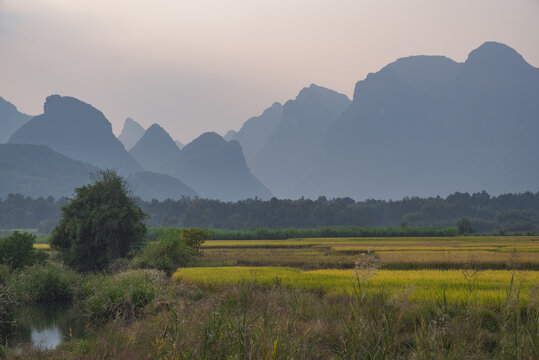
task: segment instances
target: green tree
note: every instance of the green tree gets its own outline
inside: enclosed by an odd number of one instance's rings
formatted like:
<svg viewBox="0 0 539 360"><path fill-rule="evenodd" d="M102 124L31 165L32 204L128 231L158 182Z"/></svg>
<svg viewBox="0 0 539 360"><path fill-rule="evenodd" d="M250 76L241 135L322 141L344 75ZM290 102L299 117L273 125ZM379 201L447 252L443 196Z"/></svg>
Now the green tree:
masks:
<svg viewBox="0 0 539 360"><path fill-rule="evenodd" d="M13 234L5 238L0 238L0 264L5 264L14 269L32 265L42 261L46 258L46 254L41 251L35 249L34 246L36 236L25 232L21 233L15 230Z"/></svg>
<svg viewBox="0 0 539 360"><path fill-rule="evenodd" d="M115 259L125 257L134 244L141 243L146 232L144 221L146 215L130 195L127 186L126 181L113 170L104 170L99 173L98 179L92 184L75 189L75 197L69 201L62 209L62 216L60 222L53 231L51 238L51 247L58 250L66 264L78 271L86 272L103 270Z"/></svg>
<svg viewBox="0 0 539 360"><path fill-rule="evenodd" d="M204 230L197 228L192 228L188 229L182 229L181 233L181 237L185 244L193 249L198 252L205 240L211 239L211 234Z"/></svg>
<svg viewBox="0 0 539 360"><path fill-rule="evenodd" d="M474 233L470 220L466 218L462 218L462 219L458 221L457 225L459 234L470 234Z"/></svg>

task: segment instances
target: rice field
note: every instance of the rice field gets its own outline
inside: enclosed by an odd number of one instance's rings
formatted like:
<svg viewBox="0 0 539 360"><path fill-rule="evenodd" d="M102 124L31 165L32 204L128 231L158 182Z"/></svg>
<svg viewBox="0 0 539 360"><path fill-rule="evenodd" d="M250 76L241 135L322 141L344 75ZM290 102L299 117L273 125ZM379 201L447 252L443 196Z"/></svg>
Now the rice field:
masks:
<svg viewBox="0 0 539 360"><path fill-rule="evenodd" d="M453 237L448 238L336 238L272 240L229 240L209 241L205 243L198 267L178 269L172 278L188 283L206 287L236 285L250 283L260 286L281 286L335 295L352 293L357 286L367 284L368 292L393 294L407 293L411 301L446 301L459 304L469 302L498 304L508 300L508 295L518 291L524 302L539 296L539 237ZM375 274L365 282L356 280L364 275L354 270L355 260L367 256L377 263Z"/></svg>
<svg viewBox="0 0 539 360"><path fill-rule="evenodd" d="M207 241L203 247L203 255L200 261L201 265L242 266L278 266L295 267L303 269L317 269L332 268L341 269L352 268L354 261L359 255L371 250L380 261L380 267L384 269L459 269L463 267L471 267L483 269L516 269L539 270L539 237L452 237L450 238L343 238L298 239L278 240L227 240Z"/></svg>
<svg viewBox="0 0 539 360"><path fill-rule="evenodd" d="M271 286L275 285L313 291L318 291L333 295L352 294L358 283L364 285L369 292L394 294L405 293L410 300L419 301L442 300L453 303L465 303L470 301L497 304L506 301L508 297L518 291L522 300L529 299L530 291L534 302L539 294L537 286L539 279L539 271L517 271L491 270L480 272L453 270L380 270L369 273L367 278L364 273L353 270L318 270L306 271L298 269L282 267L211 267L209 268L181 268L172 276L176 280L203 286L239 285L249 283L261 286Z"/></svg>

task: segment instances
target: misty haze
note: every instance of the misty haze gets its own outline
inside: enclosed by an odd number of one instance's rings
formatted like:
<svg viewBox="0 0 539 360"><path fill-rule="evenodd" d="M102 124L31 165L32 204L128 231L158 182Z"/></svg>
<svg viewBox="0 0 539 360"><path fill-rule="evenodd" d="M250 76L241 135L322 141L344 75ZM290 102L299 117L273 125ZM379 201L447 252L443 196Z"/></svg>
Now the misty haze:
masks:
<svg viewBox="0 0 539 360"><path fill-rule="evenodd" d="M0 344L0 358L13 359L463 359L538 359L539 351L539 5L535 0L512 5L500 0L388 2L304 0L293 1L130 1L0 0Z"/></svg>

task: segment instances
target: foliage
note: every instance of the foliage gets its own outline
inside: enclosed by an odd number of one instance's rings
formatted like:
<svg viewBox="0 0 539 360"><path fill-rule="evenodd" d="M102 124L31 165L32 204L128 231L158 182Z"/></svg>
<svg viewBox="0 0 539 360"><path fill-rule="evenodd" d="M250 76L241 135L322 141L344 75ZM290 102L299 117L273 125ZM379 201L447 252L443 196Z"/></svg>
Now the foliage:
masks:
<svg viewBox="0 0 539 360"><path fill-rule="evenodd" d="M47 263L45 264L40 264L29 267L12 276L10 282L10 286L16 291L18 299L22 302L27 304L36 303L46 303L51 304L55 303L68 302L72 300L79 282L81 278L78 274L60 264L54 263Z"/></svg>
<svg viewBox="0 0 539 360"><path fill-rule="evenodd" d="M55 249L59 250L65 262L71 267L79 271L99 271L105 269L114 259L125 257L133 245L142 241L146 230L144 223L145 214L129 195L125 180L118 175L112 170L105 170L100 173L100 178L93 184L77 188L75 198L70 200L62 209L62 217L59 224L54 230L51 237L51 246Z"/></svg>
<svg viewBox="0 0 539 360"><path fill-rule="evenodd" d="M13 319L13 314L15 310L17 305L17 301L13 293L12 289L5 285L0 282L0 342L4 343L3 335L5 330L9 328L12 323ZM1 350L0 353L1 356Z"/></svg>
<svg viewBox="0 0 539 360"><path fill-rule="evenodd" d="M339 226L370 227L396 227L404 223L414 227L451 227L464 217L469 219L474 230L480 233L490 233L495 231L516 232L539 232L539 192L533 193L507 194L492 196L484 192L470 194L457 192L446 197L431 197L427 198L407 197L401 200L375 200L355 201L349 198L281 200L275 198L268 201L250 199L234 202L226 202L204 199L187 199L145 202L138 200L141 206L150 216L147 225L156 226L192 227L236 230L264 228L271 229L329 227ZM10 195L4 200L0 199L0 228L36 228L43 222L40 228L44 231L50 226L50 222L59 217L64 200L26 198L19 195Z"/></svg>
<svg viewBox="0 0 539 360"><path fill-rule="evenodd" d="M14 269L20 268L44 261L47 255L43 252L37 250L33 247L37 236L31 234L15 231L9 236L4 238L0 238L0 264L5 264Z"/></svg>
<svg viewBox="0 0 539 360"><path fill-rule="evenodd" d="M93 323L104 323L110 320L119 319L130 321L140 317L145 306L151 303L163 290L165 278L163 273L155 270L130 270L111 275L97 275L87 277L83 283L77 295L77 303L85 319Z"/></svg>
<svg viewBox="0 0 539 360"><path fill-rule="evenodd" d="M199 238L206 233L197 231L191 232L191 228L182 230L172 228L162 232L159 241L147 243L135 257L132 262L132 266L136 268L148 268L161 270L171 274L176 268L185 266L198 254L198 248L195 246L200 246L200 242ZM192 229L196 231L201 229ZM187 234L186 238L183 234Z"/></svg>
<svg viewBox="0 0 539 360"><path fill-rule="evenodd" d="M182 229L181 233L181 237L185 244L193 249L197 252L199 251L201 247L205 240L209 240L212 237L210 233L204 230L197 228L191 228L189 229Z"/></svg>
<svg viewBox="0 0 539 360"><path fill-rule="evenodd" d="M461 235L470 234L474 233L470 220L466 218L461 218L463 219L459 220L457 224L458 232Z"/></svg>

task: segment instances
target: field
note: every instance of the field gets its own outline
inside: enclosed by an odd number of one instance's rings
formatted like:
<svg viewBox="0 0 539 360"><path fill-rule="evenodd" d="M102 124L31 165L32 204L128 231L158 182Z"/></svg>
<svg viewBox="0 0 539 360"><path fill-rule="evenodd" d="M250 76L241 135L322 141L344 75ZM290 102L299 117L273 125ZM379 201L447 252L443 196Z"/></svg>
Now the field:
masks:
<svg viewBox="0 0 539 360"><path fill-rule="evenodd" d="M499 304L505 301L514 291L518 291L523 300L527 298L531 290L538 291L535 286L539 281L539 271L518 271L492 270L481 272L469 272L457 270L388 270L370 271L368 280L363 277L364 272L352 270L319 270L305 271L291 268L275 267L236 267L214 268L181 268L173 275L174 279L193 284L208 286L215 285L238 285L251 283L262 287L279 286L319 292L330 295L352 294L362 286L369 292L395 294L405 291L409 299L417 302L436 300L462 304L470 301L481 303Z"/></svg>
<svg viewBox="0 0 539 360"><path fill-rule="evenodd" d="M61 359L124 359L473 359L539 359L539 237L522 237L299 238L283 240L210 240L203 245L199 257L170 276L158 271L132 268L135 262L129 259L117 264L120 268L98 275L76 275L54 266L47 271L57 279L73 276L77 307L100 325L82 338L68 340L52 353L29 350L20 354L16 349L6 352L8 359L40 359L50 357ZM38 288L47 267L38 269L20 278L36 277L29 289ZM37 249L48 250L48 244L37 244Z"/></svg>
<svg viewBox="0 0 539 360"><path fill-rule="evenodd" d="M485 269L514 269L539 270L539 237L437 237L405 238L318 238L275 240L210 240L203 245L203 256L200 261L202 265L284 266L311 269L335 268L340 269L352 268L359 255L371 250L380 262L380 268L400 270L415 269L459 269L466 267Z"/></svg>

